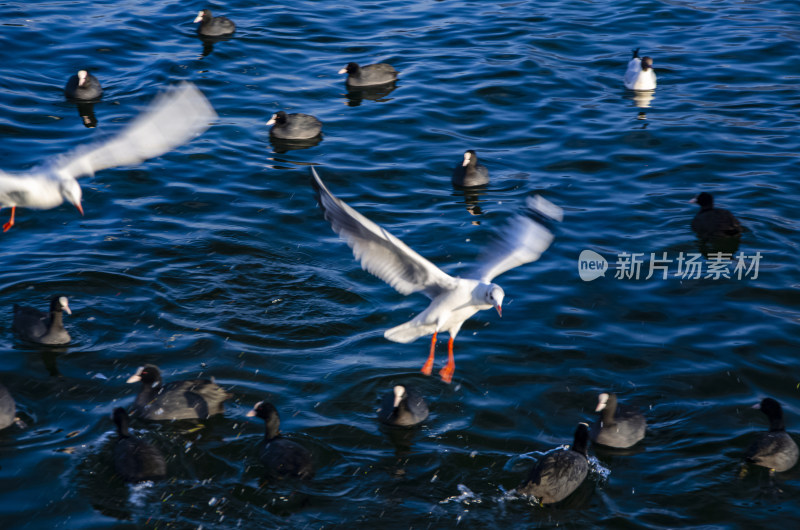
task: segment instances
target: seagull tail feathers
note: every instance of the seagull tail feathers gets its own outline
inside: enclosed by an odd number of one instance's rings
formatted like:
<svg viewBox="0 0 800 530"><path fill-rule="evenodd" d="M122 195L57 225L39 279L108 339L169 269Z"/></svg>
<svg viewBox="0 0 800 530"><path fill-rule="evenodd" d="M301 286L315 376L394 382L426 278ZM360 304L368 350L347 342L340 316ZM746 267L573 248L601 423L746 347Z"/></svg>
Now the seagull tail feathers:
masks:
<svg viewBox="0 0 800 530"><path fill-rule="evenodd" d="M410 321L395 327L388 330L383 334L385 338L394 342L405 343L410 343L423 336L429 335L436 331L435 325L427 325L418 323L414 320Z"/></svg>

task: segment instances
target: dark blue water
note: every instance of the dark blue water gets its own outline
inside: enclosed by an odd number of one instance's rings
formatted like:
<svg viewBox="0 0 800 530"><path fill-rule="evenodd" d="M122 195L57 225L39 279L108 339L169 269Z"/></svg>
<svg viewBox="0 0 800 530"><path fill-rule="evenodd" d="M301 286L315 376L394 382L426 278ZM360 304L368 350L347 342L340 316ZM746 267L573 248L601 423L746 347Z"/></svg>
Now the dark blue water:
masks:
<svg viewBox="0 0 800 530"><path fill-rule="evenodd" d="M25 428L0 431L0 518L3 528L156 528L486 527L743 528L800 524L799 471L780 474L771 485L764 469L739 478L739 457L767 421L749 406L768 394L784 404L789 432L800 430L797 204L800 8L789 2L620 2L300 1L285 5L237 0L223 4L99 2L3 2L0 6L0 158L4 171L18 171L120 129L166 85L188 79L203 90L220 116L215 125L193 142L140 166L107 170L82 180L85 217L68 204L49 211L19 210L15 228L0 236L0 301L6 307L0 380L16 397ZM332 191L450 273L464 271L497 229L536 191L566 209L554 243L540 260L499 277L507 296L502 318L485 310L466 323L456 342L456 375L452 385L419 374L429 343L394 344L382 334L425 308L424 296L403 297L362 270L319 212L310 184L308 165L316 165ZM124 380L146 361L159 364L169 379L213 376L236 396L225 414L201 426L134 423L134 429L167 454L171 480L131 488L111 471L112 408L131 404L136 390ZM650 431L632 455L589 449L598 459L588 481L565 506L545 510L507 493L521 482L537 453L569 441L577 422L592 418L597 393L609 389L646 412ZM614 270L589 283L578 276L578 254L590 248L614 263L622 252L677 256L703 250L689 228L696 207L687 202L701 190L710 191L748 227L738 247L745 255L762 254L757 277L614 279ZM264 426L244 416L262 398L272 401L282 413L284 432L313 451L319 472L309 484L264 485L255 449ZM10 332L13 302L42 307L58 292L70 297L72 345L54 351L23 344ZM382 393L398 382L416 385L429 399L432 414L423 427L401 436L380 429L374 417ZM322 142L303 150L272 144L265 123L276 110L314 114L324 122ZM348 93L338 69L352 61L392 63L402 74L393 91ZM106 90L94 110L97 128L85 128L76 106L63 99L66 78L82 67L92 70ZM621 84L631 48L653 56L659 84L650 103L638 101ZM471 147L493 174L490 188L475 196L451 189L449 172ZM203 6L234 19L239 28L232 39L203 46L190 22ZM436 369L445 361L442 341Z"/></svg>

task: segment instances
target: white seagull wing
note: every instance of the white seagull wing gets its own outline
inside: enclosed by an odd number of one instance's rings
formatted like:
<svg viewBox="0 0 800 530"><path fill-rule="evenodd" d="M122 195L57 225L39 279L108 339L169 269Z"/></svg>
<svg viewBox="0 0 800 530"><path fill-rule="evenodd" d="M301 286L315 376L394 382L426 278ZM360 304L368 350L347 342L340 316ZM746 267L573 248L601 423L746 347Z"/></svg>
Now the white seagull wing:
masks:
<svg viewBox="0 0 800 530"><path fill-rule="evenodd" d="M147 109L130 123L119 133L107 141L80 148L55 160L52 170L62 178L74 178L84 175L91 175L95 172L106 168L137 164L147 159L159 156L185 143L208 128L217 115L213 108L206 98L193 83L184 82L158 95Z"/></svg>
<svg viewBox="0 0 800 530"><path fill-rule="evenodd" d="M484 253L485 259L483 265L479 267L475 273L467 276L476 278L488 283L501 274L511 269L524 264L536 261L552 242L554 237L550 231L532 218L522 215L516 215L510 219L507 225L501 230L493 243L489 245ZM527 202L528 206L539 214L560 221L563 217L562 209L537 195L534 199L529 198Z"/></svg>
<svg viewBox="0 0 800 530"><path fill-rule="evenodd" d="M635 57L629 61L626 72L624 78L624 83L627 88L632 89L635 84L638 77L641 72L641 58Z"/></svg>
<svg viewBox="0 0 800 530"><path fill-rule="evenodd" d="M383 280L404 295L420 291L432 299L444 291L454 289L459 280L448 275L413 250L386 230L362 215L330 192L312 166L313 181L325 219L331 223L333 230L346 240L364 269Z"/></svg>

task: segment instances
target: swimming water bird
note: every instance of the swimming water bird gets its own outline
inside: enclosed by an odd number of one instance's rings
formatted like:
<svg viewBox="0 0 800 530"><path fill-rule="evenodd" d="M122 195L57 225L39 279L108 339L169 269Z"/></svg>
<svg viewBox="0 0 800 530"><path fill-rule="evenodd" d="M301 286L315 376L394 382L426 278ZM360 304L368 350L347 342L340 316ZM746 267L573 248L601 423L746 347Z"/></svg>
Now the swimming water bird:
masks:
<svg viewBox="0 0 800 530"><path fill-rule="evenodd" d="M548 452L531 469L526 479L516 490L520 493L533 496L542 504L550 504L558 502L566 498L580 486L588 475L587 447L589 439L589 433L588 426L584 423L580 423L575 431L573 444L570 448L561 447Z"/></svg>
<svg viewBox="0 0 800 530"><path fill-rule="evenodd" d="M198 14L192 23L200 23L197 29L197 33L202 36L215 37L223 36L233 34L236 28L235 24L229 19L223 16L214 17L209 9L202 9Z"/></svg>
<svg viewBox="0 0 800 530"><path fill-rule="evenodd" d="M17 421L16 414L16 403L9 391L4 385L0 384L0 430L9 426Z"/></svg>
<svg viewBox="0 0 800 530"><path fill-rule="evenodd" d="M81 70L69 78L64 90L67 97L82 100L94 100L100 98L103 92L101 85L95 76L85 70Z"/></svg>
<svg viewBox="0 0 800 530"><path fill-rule="evenodd" d="M0 171L0 208L11 207L11 219L2 226L5 232L14 225L16 206L42 210L57 207L65 200L72 204L83 214L81 203L82 193L77 177L91 175L100 170L117 166L134 165L150 158L159 156L181 145L204 131L216 117L216 113L203 95L193 84L184 82L158 96L143 114L134 119L128 126L115 136L103 142L78 148L73 152L57 158L52 162L24 173L11 174Z"/></svg>
<svg viewBox="0 0 800 530"><path fill-rule="evenodd" d="M646 425L646 420L640 412L632 407L618 404L617 396L613 393L601 393L598 397L598 404L595 411L600 413L600 418L592 424L590 434L593 443L616 448L629 448L645 437Z"/></svg>
<svg viewBox="0 0 800 530"><path fill-rule="evenodd" d="M422 396L416 389L402 385L396 385L391 391L385 394L382 400L381 406L378 411L378 418L383 424L405 427L409 427L419 424L427 418L429 414L429 410L427 404Z"/></svg>
<svg viewBox="0 0 800 530"><path fill-rule="evenodd" d="M346 240L364 269L383 280L404 295L421 292L431 299L430 305L412 320L386 331L384 337L394 342L409 343L420 337L432 334L429 356L421 371L428 376L432 372L437 334L445 330L450 336L448 344L448 364L439 372L443 381L451 382L455 367L453 352L453 342L464 322L478 311L494 307L501 316L504 291L499 285L491 283L493 278L517 266L537 260L554 239L551 232L529 217L520 215L513 217L494 245L489 248L487 260L462 278L448 275L387 231L359 213L329 192L312 166L313 181L324 216L331 224L334 231ZM530 206L544 216L560 220L562 210L538 196L536 201L529 200Z"/></svg>
<svg viewBox="0 0 800 530"><path fill-rule="evenodd" d="M17 332L22 339L30 342L48 345L58 345L70 343L71 338L63 324L63 312L71 313L66 296L53 296L50 303L49 313L45 313L35 308L26 306L13 305L13 314L12 329Z"/></svg>
<svg viewBox="0 0 800 530"><path fill-rule="evenodd" d="M117 427L118 438L114 446L113 453L114 469L126 482L139 482L166 478L166 462L161 452L149 443L132 435L129 431L129 416L122 407L116 407L113 412L113 420Z"/></svg>
<svg viewBox="0 0 800 530"><path fill-rule="evenodd" d="M798 447L790 435L786 432L781 405L775 400L771 398L765 398L751 408L759 409L766 415L770 422L770 431L760 433L748 449L744 457L746 461L771 469L769 473L786 471L794 467L798 459Z"/></svg>
<svg viewBox="0 0 800 530"><path fill-rule="evenodd" d="M322 123L315 117L311 115L300 113L288 114L282 110L273 115L266 125L273 125L269 133L278 139L296 140L309 139L318 136L321 132Z"/></svg>
<svg viewBox="0 0 800 530"><path fill-rule="evenodd" d="M487 168L483 165L479 163L477 155L474 150L467 150L464 154L463 161L454 168L452 175L452 184L457 186L466 187L472 187L486 185L489 181L489 173Z"/></svg>
<svg viewBox="0 0 800 530"><path fill-rule="evenodd" d="M624 78L625 87L631 90L654 90L656 87L656 75L653 69L653 61L651 57L647 56L639 59L639 48L633 50L633 58L629 61Z"/></svg>
<svg viewBox="0 0 800 530"><path fill-rule="evenodd" d="M363 67L354 62L350 62L337 73L342 74L348 74L345 84L356 87L386 84L396 80L398 73L391 65L384 63L379 63L363 66Z"/></svg>
<svg viewBox="0 0 800 530"><path fill-rule="evenodd" d="M280 432L280 420L278 412L272 404L263 401L257 403L252 410L247 413L247 417L258 417L264 420L266 428L264 438L260 445L259 458L265 467L268 474L276 478L293 478L308 479L312 478L315 472L311 453L304 447L297 443L282 436Z"/></svg>
<svg viewBox="0 0 800 530"><path fill-rule="evenodd" d="M162 384L161 372L157 366L150 364L146 364L138 369L135 374L128 378L127 383L141 382L142 385L133 405L132 412L136 415L146 419L164 421L188 419L206 419L213 415L224 413L224 401L233 397L212 380L207 379L185 380Z"/></svg>
<svg viewBox="0 0 800 530"><path fill-rule="evenodd" d="M701 239L708 240L729 237L734 237L742 234L743 228L741 224L731 212L722 208L715 208L713 196L706 192L702 192L689 202L696 203L700 206L700 210L695 216L691 224L692 229Z"/></svg>

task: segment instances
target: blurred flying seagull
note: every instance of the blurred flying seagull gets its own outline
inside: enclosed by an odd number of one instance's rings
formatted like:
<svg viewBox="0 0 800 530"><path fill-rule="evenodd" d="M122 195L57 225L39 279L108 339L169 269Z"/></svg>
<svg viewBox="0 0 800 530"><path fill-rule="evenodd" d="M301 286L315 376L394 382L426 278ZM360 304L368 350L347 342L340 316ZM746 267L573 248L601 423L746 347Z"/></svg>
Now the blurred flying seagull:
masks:
<svg viewBox="0 0 800 530"><path fill-rule="evenodd" d="M217 115L204 95L192 83L184 82L158 95L146 110L118 134L103 142L80 147L70 153L57 157L51 162L24 173L7 173L0 170L0 208L11 207L11 219L3 225L3 232L13 227L16 206L42 210L57 207L65 200L71 203L83 214L81 203L82 193L77 177L93 174L97 171L112 167L137 164L147 159L159 156L185 143L208 128Z"/></svg>
<svg viewBox="0 0 800 530"><path fill-rule="evenodd" d="M503 288L491 282L493 278L515 267L537 260L553 241L553 235L550 231L530 217L516 214L499 234L499 238L487 249L485 260L464 278L450 276L384 229L362 215L330 192L312 166L313 182L325 219L331 223L333 230L346 240L364 269L383 280L404 295L420 291L432 300L430 305L410 321L385 331L384 337L395 342L408 343L420 337L432 334L429 357L420 371L429 376L432 371L437 334L441 331L449 332L448 363L440 372L442 381L451 383L455 367L453 352L453 342L464 322L478 311L494 307L502 317ZM538 215L560 221L562 217L561 209L537 195L528 199L528 206Z"/></svg>

